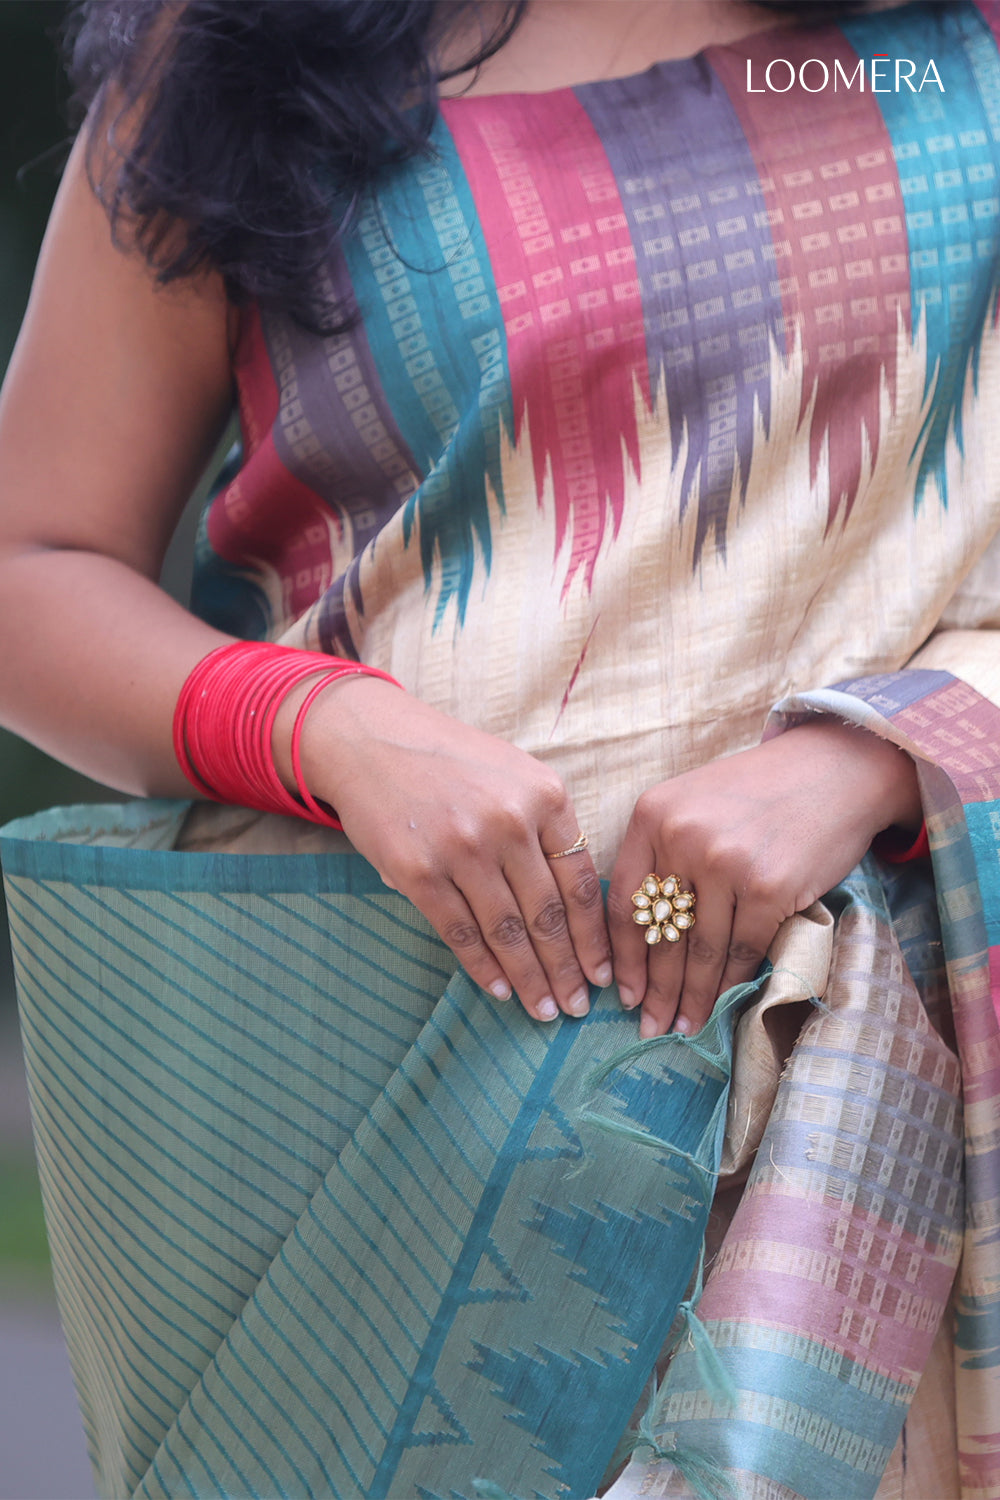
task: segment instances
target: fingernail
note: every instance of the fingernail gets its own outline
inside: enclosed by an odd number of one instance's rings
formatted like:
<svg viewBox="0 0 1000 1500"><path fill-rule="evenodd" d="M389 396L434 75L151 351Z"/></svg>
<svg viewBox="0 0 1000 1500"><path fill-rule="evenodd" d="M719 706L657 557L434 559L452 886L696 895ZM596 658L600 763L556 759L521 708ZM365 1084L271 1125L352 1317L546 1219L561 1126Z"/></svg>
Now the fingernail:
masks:
<svg viewBox="0 0 1000 1500"><path fill-rule="evenodd" d="M650 1039L658 1033L658 1024L654 1018L648 1015L642 1017L640 1024L639 1033L641 1039Z"/></svg>
<svg viewBox="0 0 1000 1500"><path fill-rule="evenodd" d="M627 1010L633 1009L637 1003L637 998L634 992L626 986L619 985L619 996L622 1007Z"/></svg>
<svg viewBox="0 0 1000 1500"><path fill-rule="evenodd" d="M568 1007L571 1014L578 1017L582 1016L588 1013L590 1008L589 998L589 994L587 990L581 990L575 994L568 1003Z"/></svg>
<svg viewBox="0 0 1000 1500"><path fill-rule="evenodd" d="M613 969L610 962L604 962L595 969L595 980L598 985L603 986L607 986L612 982L613 976Z"/></svg>
<svg viewBox="0 0 1000 1500"><path fill-rule="evenodd" d="M490 991L498 1001L505 1001L510 999L512 992L510 986L503 981L499 980L490 985Z"/></svg>
<svg viewBox="0 0 1000 1500"><path fill-rule="evenodd" d="M558 1007L554 999L547 997L538 1004L537 1013L539 1019L543 1021L551 1021L555 1019L558 1014Z"/></svg>
<svg viewBox="0 0 1000 1500"><path fill-rule="evenodd" d="M672 1028L675 1032L683 1035L687 1035L691 1033L692 1027L690 1022L686 1017L678 1016L675 1020Z"/></svg>

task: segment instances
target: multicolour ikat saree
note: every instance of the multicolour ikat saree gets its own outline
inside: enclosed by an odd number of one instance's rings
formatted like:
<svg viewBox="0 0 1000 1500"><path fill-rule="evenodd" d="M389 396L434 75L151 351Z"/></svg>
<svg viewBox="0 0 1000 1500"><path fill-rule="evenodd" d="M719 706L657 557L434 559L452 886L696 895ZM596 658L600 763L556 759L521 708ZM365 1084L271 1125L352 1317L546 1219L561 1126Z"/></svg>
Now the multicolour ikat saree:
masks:
<svg viewBox="0 0 1000 1500"><path fill-rule="evenodd" d="M391 172L328 272L331 290L358 303L352 327L326 338L274 312L246 309L236 362L244 461L208 508L196 562L195 609L223 630L357 657L389 672L426 703L536 754L563 777L601 874L608 875L637 796L660 780L757 742L770 710L833 712L896 738L920 759L934 864L890 870L871 858L823 903L785 925L760 993L728 997L701 1037L644 1043L609 992L584 1020L543 1028L481 996L414 912L354 854L328 852L317 830L218 829L172 805L44 816L7 829L4 852L39 1150L59 1293L102 1494L151 1500L464 1500L503 1493L524 1500L731 1492L742 1500L863 1500L914 1500L1000 1500L1000 1043L989 983L1000 983L1000 326L1000 6L961 4L878 10L839 29L768 32L633 76L535 95L446 100L428 154ZM955 1323L956 1447L934 1338ZM638 1447L620 1477L607 1470L638 1402ZM936 71L942 87L897 84L896 59ZM642 1391L663 1344L676 1348L655 1400ZM759 92L775 59L805 83ZM910 1399L929 1359L936 1373L903 1430Z"/></svg>
<svg viewBox="0 0 1000 1500"><path fill-rule="evenodd" d="M645 1041L608 991L586 1019L542 1027L472 986L420 918L355 855L212 856L169 849L184 810L171 803L44 814L7 827L2 845L38 1148L59 1296L101 1492L107 1496L474 1500L475 1495L582 1500L597 1489L659 1350L673 1330L676 1353L635 1438L635 1456L610 1495L726 1495L861 1500L877 1491L958 1276L954 1305L959 1438L954 1495L973 1500L1000 1495L1000 1030L991 992L1000 914L1000 711L949 674L917 670L788 703L784 712L830 711L892 736L920 757L934 865L886 871L870 858L817 908L787 924L761 997L731 991L699 1038ZM755 1157L741 1202L714 1255L697 1313L691 1297L718 1172ZM784 1003L808 1010L784 1070L741 1067ZM733 1023L741 1003L735 1078L730 1090Z"/></svg>
<svg viewBox="0 0 1000 1500"><path fill-rule="evenodd" d="M908 1486L904 1444L883 1493L928 1500L1000 1494L1000 720L996 706L947 673L919 670L849 684L783 704L787 722L810 710L832 713L894 739L919 759L934 872L861 868L823 903L835 919L830 965L819 1008L803 1026L775 1093L744 1192L715 1260L698 1310L737 1389L729 1403L712 1402L690 1349L673 1358L645 1427L647 1442L610 1494L614 1500L690 1494L669 1453L677 1445L729 1480L733 1495L842 1497L874 1494L925 1362L955 1274L955 1380L958 1438L956 1459ZM949 1430L947 1412L926 1407L911 1435L915 1446ZM738 1062L729 1122L732 1149L740 1147L743 1117ZM747 1129L753 1129L753 1089L747 1087ZM754 1011L743 1022L752 1045Z"/></svg>

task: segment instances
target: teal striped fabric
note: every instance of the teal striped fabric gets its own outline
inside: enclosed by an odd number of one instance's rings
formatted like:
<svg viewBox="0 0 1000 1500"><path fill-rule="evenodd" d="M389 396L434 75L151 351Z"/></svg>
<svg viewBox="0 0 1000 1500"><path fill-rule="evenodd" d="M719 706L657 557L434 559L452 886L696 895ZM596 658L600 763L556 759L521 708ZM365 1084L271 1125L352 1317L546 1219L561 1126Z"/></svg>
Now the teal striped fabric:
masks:
<svg viewBox="0 0 1000 1500"><path fill-rule="evenodd" d="M297 1497L473 1498L479 1479L522 1497L593 1494L694 1273L720 1150L730 1064L731 1010L722 1007L695 1045L674 1037L640 1045L614 994L598 995L587 1019L542 1026L479 992L420 916L356 855L239 856L171 852L183 805L146 802L129 807L58 810L7 826L2 847L39 1161L60 1302L100 1494L154 1500Z"/></svg>

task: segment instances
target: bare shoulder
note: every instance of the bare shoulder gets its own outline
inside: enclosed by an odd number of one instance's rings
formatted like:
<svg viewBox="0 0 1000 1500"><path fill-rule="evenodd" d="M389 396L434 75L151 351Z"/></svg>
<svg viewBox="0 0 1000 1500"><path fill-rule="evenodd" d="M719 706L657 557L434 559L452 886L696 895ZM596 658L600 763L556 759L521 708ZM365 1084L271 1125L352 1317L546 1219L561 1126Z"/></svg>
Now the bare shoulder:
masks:
<svg viewBox="0 0 1000 1500"><path fill-rule="evenodd" d="M473 73L462 73L448 84L447 93L476 95L509 92L540 92L602 79L627 76L665 60L692 56L709 45L724 45L777 25L784 19L746 4L744 0L534 0L508 42ZM457 29L449 38L444 62L458 65L458 59L472 51L478 40L475 24L476 11L463 29Z"/></svg>

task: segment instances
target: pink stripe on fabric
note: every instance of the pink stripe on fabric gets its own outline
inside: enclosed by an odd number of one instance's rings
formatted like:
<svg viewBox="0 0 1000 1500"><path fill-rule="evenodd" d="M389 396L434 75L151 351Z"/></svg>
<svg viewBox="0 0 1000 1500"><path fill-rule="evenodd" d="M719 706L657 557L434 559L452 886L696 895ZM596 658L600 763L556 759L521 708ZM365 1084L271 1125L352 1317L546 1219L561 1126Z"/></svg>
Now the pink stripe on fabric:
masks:
<svg viewBox="0 0 1000 1500"><path fill-rule="evenodd" d="M797 81L787 92L757 91L775 49L775 35L766 33L726 48L709 48L706 55L725 85L761 174L763 199L774 242L774 272L785 312L788 349L800 334L805 371L799 417L810 416L810 459L815 479L825 443L830 481L828 524L850 513L861 481L867 441L874 457L880 445L880 382L884 379L892 407L896 402L896 350L898 317L910 326L910 266L903 202L890 136L876 100L868 93L810 89L817 82L815 64L804 89ZM781 34L781 55L796 71L809 59L821 59L832 75L837 62L850 77L860 60L841 33L834 29Z"/></svg>
<svg viewBox="0 0 1000 1500"><path fill-rule="evenodd" d="M973 1081L973 1087L985 1096L1000 1098L1000 1038L996 1032L988 1040L992 1063L984 1072ZM1000 1026L1000 947L994 946L989 949L989 970L991 994L997 1021Z"/></svg>
<svg viewBox="0 0 1000 1500"><path fill-rule="evenodd" d="M274 443L274 423L278 418L281 398L269 357L258 311L254 307L245 313L235 365L246 461L231 483L214 499L207 518L208 537L215 552L228 562L260 571L262 564L280 576L282 593L280 615L283 620L299 618L333 581L331 526L341 527L341 519L282 462Z"/></svg>
<svg viewBox="0 0 1000 1500"><path fill-rule="evenodd" d="M1000 48L1000 0L974 0L975 3L991 33L996 44ZM993 328L1000 327L1000 299L998 299L993 312ZM1000 1001L998 1001L998 1014L1000 1014Z"/></svg>
<svg viewBox="0 0 1000 1500"><path fill-rule="evenodd" d="M999 47L1000 45L1000 0L973 0Z"/></svg>
<svg viewBox="0 0 1000 1500"><path fill-rule="evenodd" d="M958 1453L960 1478L963 1496L974 1496L991 1497L996 1494L995 1481L1000 1455L1000 1428L976 1434L973 1440L984 1445L985 1452L972 1452L961 1446Z"/></svg>
<svg viewBox="0 0 1000 1500"><path fill-rule="evenodd" d="M961 678L955 678L892 714L891 723L914 741L927 756L934 759L954 782L964 803L1000 802L1000 746L997 741L997 708Z"/></svg>
<svg viewBox="0 0 1000 1500"><path fill-rule="evenodd" d="M554 493L557 550L571 540L563 591L581 569L589 586L597 554L609 525L617 532L624 508L624 447L634 472L640 472L635 394L651 407L641 296L631 239L617 186L599 137L573 91L446 101L442 109L475 197L497 288L507 339L516 443L527 427L539 500L549 472Z"/></svg>
<svg viewBox="0 0 1000 1500"><path fill-rule="evenodd" d="M732 1240L722 1251L698 1308L705 1320L750 1321L794 1330L807 1326L815 1341L841 1350L861 1364L903 1377L902 1372L917 1373L923 1368L942 1307L946 1305L954 1277L957 1246L954 1259L942 1259L909 1234L892 1232L883 1222L847 1213L843 1203L809 1201L807 1210L800 1197L770 1189L757 1191L739 1207ZM790 1265L741 1263L742 1257L760 1256L765 1243L783 1246ZM785 1198L789 1207L777 1213L774 1206Z"/></svg>

